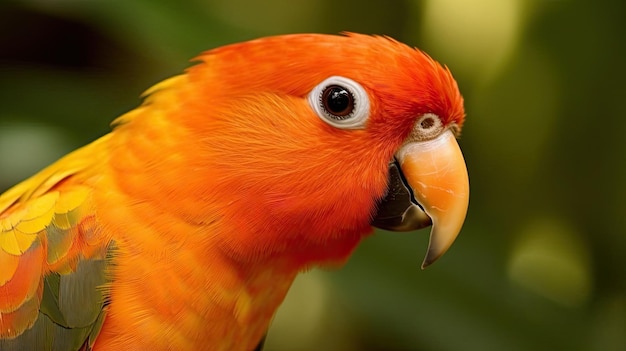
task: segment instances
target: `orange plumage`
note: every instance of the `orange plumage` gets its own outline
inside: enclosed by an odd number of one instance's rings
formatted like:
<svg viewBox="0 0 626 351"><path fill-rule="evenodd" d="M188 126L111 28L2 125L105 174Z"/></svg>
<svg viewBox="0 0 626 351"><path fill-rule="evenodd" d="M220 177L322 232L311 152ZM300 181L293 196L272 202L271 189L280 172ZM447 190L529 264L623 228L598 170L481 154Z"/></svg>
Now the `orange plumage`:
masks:
<svg viewBox="0 0 626 351"><path fill-rule="evenodd" d="M427 112L438 116L444 129L460 130L464 116L462 99L450 73L423 53L387 38L360 35L332 36L311 34L273 37L209 50L185 73L151 87L142 106L116 119L112 133L68 155L0 197L0 346L9 347L25 341L27 334L62 325L65 340L46 341L58 348L91 348L96 350L169 349L251 350L258 344L297 273L314 265L343 263L363 237L371 232L371 221L380 200L387 192L389 160L413 133L416 120ZM370 110L366 126L359 129L341 129L328 124L313 111L306 97L316 85L331 76L344 76L359 83L369 96ZM77 316L69 291L80 298L84 315Z"/></svg>

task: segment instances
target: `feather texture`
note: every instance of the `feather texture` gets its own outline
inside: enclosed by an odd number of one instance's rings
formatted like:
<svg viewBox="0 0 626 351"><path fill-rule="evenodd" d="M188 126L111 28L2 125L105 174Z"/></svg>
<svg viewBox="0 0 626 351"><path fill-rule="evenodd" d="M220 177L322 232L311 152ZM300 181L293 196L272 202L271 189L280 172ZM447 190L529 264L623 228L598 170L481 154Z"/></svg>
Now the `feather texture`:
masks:
<svg viewBox="0 0 626 351"><path fill-rule="evenodd" d="M411 130L417 116L425 112L437 113L445 122L461 126L463 120L462 99L448 71L421 52L387 38L351 34L346 36L296 35L268 38L207 51L186 73L157 84L146 92L144 104L113 121L114 131L91 144L72 153L0 196L0 349L77 350L177 349L252 350L262 341L272 317L298 272L316 265L341 264L370 231L370 218L387 186L387 163ZM323 122L308 105L307 95L318 83L335 74L359 81L371 98L371 116L363 130L339 130Z"/></svg>
<svg viewBox="0 0 626 351"><path fill-rule="evenodd" d="M109 242L103 237L93 219L94 211L91 188L88 179L90 172L84 170L91 164L91 156L103 143L97 142L71 154L28 180L11 189L0 197L0 303L0 349L51 349L77 349L83 344L101 312L105 300L101 288L105 283L105 256Z"/></svg>

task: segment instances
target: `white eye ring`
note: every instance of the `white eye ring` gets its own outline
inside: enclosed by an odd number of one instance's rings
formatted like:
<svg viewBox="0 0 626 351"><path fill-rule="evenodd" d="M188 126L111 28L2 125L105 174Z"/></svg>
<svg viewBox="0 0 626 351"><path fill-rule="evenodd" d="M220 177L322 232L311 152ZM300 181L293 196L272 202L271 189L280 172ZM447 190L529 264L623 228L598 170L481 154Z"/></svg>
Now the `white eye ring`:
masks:
<svg viewBox="0 0 626 351"><path fill-rule="evenodd" d="M348 78L337 76L333 76L328 78L319 84L309 93L308 98L309 103L318 116L325 122L337 128L344 129L363 129L370 113L370 103L369 98L364 88L358 83Z"/></svg>

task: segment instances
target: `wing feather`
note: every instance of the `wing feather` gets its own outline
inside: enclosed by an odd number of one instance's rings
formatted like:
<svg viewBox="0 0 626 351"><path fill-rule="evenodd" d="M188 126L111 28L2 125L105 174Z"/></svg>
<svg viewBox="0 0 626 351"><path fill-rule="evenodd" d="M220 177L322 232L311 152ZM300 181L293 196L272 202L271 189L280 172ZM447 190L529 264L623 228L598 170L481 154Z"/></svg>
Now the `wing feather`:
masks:
<svg viewBox="0 0 626 351"><path fill-rule="evenodd" d="M19 184L0 196L0 350L44 349L77 350L84 346L92 346L103 319L106 296L108 258L107 254L110 244L104 237L98 227L92 197L92 187L84 180L90 177L85 173L93 157L94 148L102 144L102 139L71 154L29 179Z"/></svg>

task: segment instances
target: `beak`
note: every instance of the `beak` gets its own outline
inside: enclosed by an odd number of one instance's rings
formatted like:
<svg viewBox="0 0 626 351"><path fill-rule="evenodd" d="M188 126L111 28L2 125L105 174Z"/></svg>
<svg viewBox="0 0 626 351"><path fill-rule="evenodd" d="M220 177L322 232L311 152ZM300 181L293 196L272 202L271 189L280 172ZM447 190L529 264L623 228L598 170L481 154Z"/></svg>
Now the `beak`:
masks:
<svg viewBox="0 0 626 351"><path fill-rule="evenodd" d="M427 267L444 254L452 244L460 231L466 215L469 199L469 183L467 171L461 151L454 135L449 129L434 139L423 141L411 141L405 144L396 152L395 160L390 163L389 172L389 188L386 197L380 201L377 214L372 222L373 226L383 229L395 231L409 231L423 228L432 224L427 255L422 264L422 268Z"/></svg>

